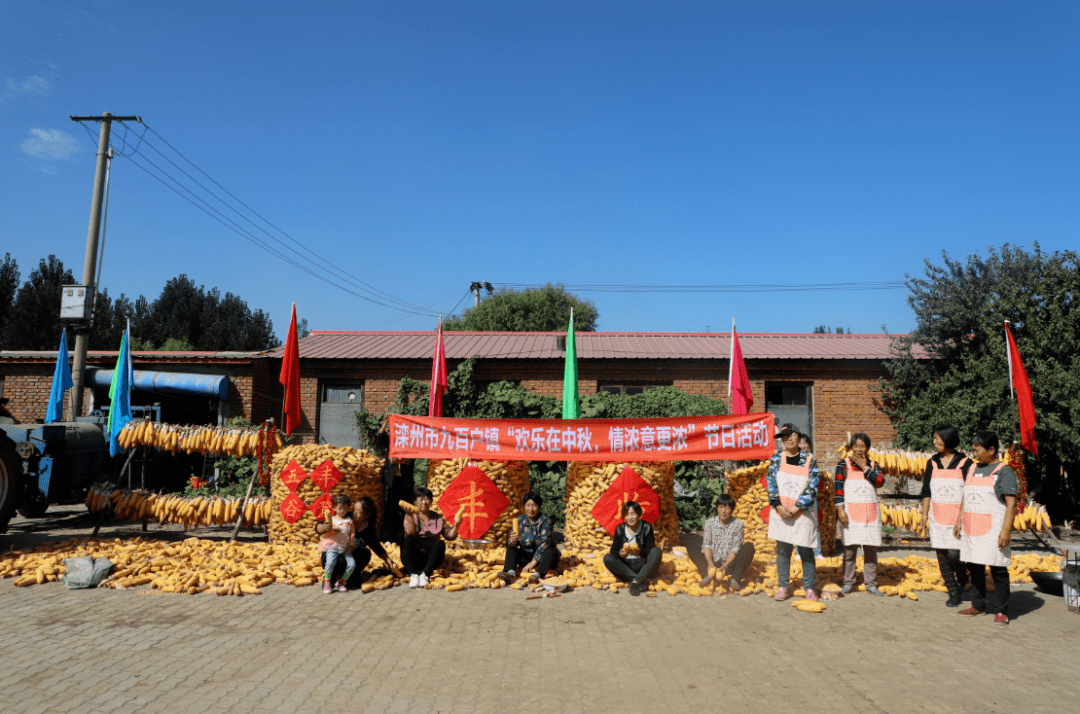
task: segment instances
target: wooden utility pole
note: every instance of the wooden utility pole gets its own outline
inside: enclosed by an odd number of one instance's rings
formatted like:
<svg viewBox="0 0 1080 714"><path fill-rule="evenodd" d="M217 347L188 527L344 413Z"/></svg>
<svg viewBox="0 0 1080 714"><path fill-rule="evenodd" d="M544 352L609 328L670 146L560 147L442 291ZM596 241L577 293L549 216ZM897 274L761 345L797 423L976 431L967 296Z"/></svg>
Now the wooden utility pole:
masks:
<svg viewBox="0 0 1080 714"><path fill-rule="evenodd" d="M95 178L85 257L81 285L88 287L88 299L92 300L96 298L95 277L104 190L108 160L111 126L112 121L136 121L141 123L141 118L136 116L114 116L106 112L99 116L71 116L70 119L77 122L96 121L100 123L100 131ZM73 384L72 390L73 413L71 419L75 420L82 415L86 357L88 346L89 324L76 327L76 338L72 372Z"/></svg>

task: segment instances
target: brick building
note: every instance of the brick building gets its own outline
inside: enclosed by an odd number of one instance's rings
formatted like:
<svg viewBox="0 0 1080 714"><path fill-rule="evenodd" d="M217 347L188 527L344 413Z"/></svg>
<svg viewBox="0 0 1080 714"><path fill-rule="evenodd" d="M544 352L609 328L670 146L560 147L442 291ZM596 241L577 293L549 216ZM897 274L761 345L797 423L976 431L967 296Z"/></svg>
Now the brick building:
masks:
<svg viewBox="0 0 1080 714"><path fill-rule="evenodd" d="M879 445L889 444L895 433L880 401L879 380L885 376L884 362L890 358L890 335L740 334L757 410L775 412L783 423L789 421L812 433L817 451L836 448L853 431L865 431ZM359 405L379 414L390 410L402 377L430 380L433 332L349 332L317 331L300 341L302 422L294 435L304 442L352 443L357 439L352 417ZM654 386L669 385L690 393L726 398L730 343L729 333L596 333L577 333L579 388L581 395L602 391L636 393ZM135 352L135 369L174 374L220 375L229 381L228 399L218 401L204 395L135 390L134 404L162 404L162 419L174 423L222 423L235 416L257 422L270 417L280 420L283 395L278 379L283 348L263 353ZM561 397L565 353L565 333L492 333L446 332L445 339L448 368L452 370L466 358L477 357L475 379L481 381L513 380L534 392ZM0 352L0 395L8 399L7 408L18 421L32 422L44 418L55 359L55 352ZM115 364L116 352L90 352L89 366L107 371ZM87 388L84 403L87 412L107 402L107 389Z"/></svg>
<svg viewBox="0 0 1080 714"><path fill-rule="evenodd" d="M812 433L817 451L836 448L853 431L867 432L876 444L890 444L896 435L880 401L880 379L885 376L884 362L890 358L890 335L766 334L740 334L740 343L751 379L755 410L770 411ZM313 332L300 342L302 423L295 434L306 441L334 441L327 436L351 429L350 415L361 403L374 413L385 413L392 406L401 377L429 381L435 336L430 332L321 332ZM604 391L635 393L653 386L669 385L690 393L726 398L731 337L729 333L595 333L577 333L579 390L582 395ZM561 397L565 354L565 333L446 332L445 341L448 369L453 370L464 358L477 357L474 378L479 381L515 380L530 391ZM283 347L268 353L272 374L278 373Z"/></svg>

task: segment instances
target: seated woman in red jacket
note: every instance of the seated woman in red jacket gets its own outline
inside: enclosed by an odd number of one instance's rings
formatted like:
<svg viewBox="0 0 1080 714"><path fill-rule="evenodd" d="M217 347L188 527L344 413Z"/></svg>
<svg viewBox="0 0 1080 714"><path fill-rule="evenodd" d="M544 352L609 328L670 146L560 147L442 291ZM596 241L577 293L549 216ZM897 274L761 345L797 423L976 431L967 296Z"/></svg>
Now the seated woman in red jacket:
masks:
<svg viewBox="0 0 1080 714"><path fill-rule="evenodd" d="M630 594L637 597L645 588L645 583L656 571L660 563L662 553L655 543L654 534L651 525L641 519L643 508L635 501L628 501L623 505L621 513L624 522L616 527L610 552L604 556L604 563L608 570L619 579L630 583Z"/></svg>

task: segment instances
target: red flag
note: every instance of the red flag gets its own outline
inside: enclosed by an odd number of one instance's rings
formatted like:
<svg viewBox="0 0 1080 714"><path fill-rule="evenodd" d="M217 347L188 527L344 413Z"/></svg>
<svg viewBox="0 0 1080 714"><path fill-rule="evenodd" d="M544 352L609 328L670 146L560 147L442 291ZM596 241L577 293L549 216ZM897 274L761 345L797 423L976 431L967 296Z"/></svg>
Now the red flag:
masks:
<svg viewBox="0 0 1080 714"><path fill-rule="evenodd" d="M1005 320L1005 327L1008 345L1010 376L1010 388L1015 389L1018 406L1020 424L1021 440L1023 448L1034 454L1038 455L1037 444L1034 431L1036 423L1036 416L1030 382L1014 339L1009 328L1009 323Z"/></svg>
<svg viewBox="0 0 1080 714"><path fill-rule="evenodd" d="M296 308L293 302L291 320L288 332L279 380L285 389L284 405L285 425L285 434L291 434L293 430L299 423L301 418L299 353L297 331Z"/></svg>
<svg viewBox="0 0 1080 714"><path fill-rule="evenodd" d="M429 410L428 417L443 417L443 407L442 403L443 397L448 385L444 342L440 321L437 331L437 337L433 359L432 376L430 388Z"/></svg>
<svg viewBox="0 0 1080 714"><path fill-rule="evenodd" d="M733 325L730 363L729 386L729 393L731 409L731 413L736 415L749 413L754 402L747 370L736 331Z"/></svg>

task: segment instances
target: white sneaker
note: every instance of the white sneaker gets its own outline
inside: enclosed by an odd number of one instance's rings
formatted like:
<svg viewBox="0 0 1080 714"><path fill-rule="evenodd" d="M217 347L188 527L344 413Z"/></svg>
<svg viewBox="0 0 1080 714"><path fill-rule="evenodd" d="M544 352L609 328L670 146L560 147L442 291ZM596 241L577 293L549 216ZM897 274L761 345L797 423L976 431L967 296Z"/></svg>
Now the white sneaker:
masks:
<svg viewBox="0 0 1080 714"><path fill-rule="evenodd" d="M419 585L419 576L415 574L411 574L409 580L409 588L417 588Z"/></svg>
<svg viewBox="0 0 1080 714"><path fill-rule="evenodd" d="M421 573L419 576L419 588L426 588L429 583L429 577L425 574Z"/></svg>

